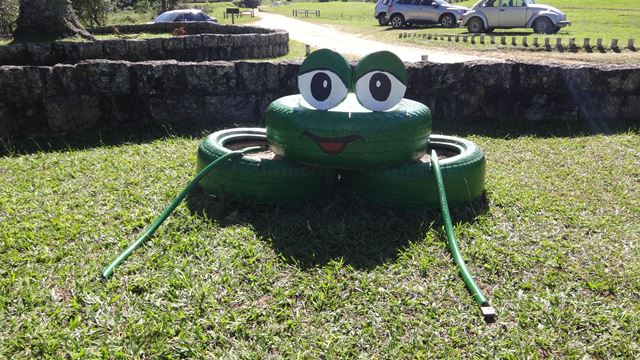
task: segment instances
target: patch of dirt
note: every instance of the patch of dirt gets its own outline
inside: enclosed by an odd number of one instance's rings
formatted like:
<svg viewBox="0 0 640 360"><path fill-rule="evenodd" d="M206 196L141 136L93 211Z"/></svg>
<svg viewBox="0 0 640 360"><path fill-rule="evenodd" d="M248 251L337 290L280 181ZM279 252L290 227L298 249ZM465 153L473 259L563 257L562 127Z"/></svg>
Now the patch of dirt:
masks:
<svg viewBox="0 0 640 360"><path fill-rule="evenodd" d="M263 159L268 160L281 160L284 158L281 156L276 154L268 148L267 142L263 140L239 140L235 141L232 141L224 144L224 147L230 150L234 151L243 149L249 147L254 147L258 146L262 148L262 151L254 152L245 155L245 156Z"/></svg>
<svg viewBox="0 0 640 360"><path fill-rule="evenodd" d="M454 150L442 149L436 149L439 161L459 155L459 152L453 151ZM430 163L431 161L431 157L430 153L431 149L428 149L428 152L419 159L415 161L418 163Z"/></svg>

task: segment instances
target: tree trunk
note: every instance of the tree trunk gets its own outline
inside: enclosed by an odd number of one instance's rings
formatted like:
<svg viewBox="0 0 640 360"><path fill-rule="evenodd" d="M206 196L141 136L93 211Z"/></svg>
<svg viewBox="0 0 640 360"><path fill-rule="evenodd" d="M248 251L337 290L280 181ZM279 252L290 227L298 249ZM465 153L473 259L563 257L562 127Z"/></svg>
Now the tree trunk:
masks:
<svg viewBox="0 0 640 360"><path fill-rule="evenodd" d="M89 33L84 28L79 22L71 4L71 0L20 0L19 16L17 22L17 28L14 34L14 41L19 42L49 40L79 36L85 38L94 40L95 38Z"/></svg>
<svg viewBox="0 0 640 360"><path fill-rule="evenodd" d="M166 12L168 10L167 7L167 2L166 0L162 0L161 3L161 10L162 12Z"/></svg>

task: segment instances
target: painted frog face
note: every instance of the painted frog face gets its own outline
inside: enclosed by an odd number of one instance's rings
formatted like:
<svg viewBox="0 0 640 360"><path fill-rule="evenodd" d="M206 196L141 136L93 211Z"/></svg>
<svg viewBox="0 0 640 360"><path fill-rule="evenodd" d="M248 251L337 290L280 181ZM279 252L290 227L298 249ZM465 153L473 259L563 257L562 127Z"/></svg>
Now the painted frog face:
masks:
<svg viewBox="0 0 640 360"><path fill-rule="evenodd" d="M370 168L402 163L420 155L426 147L430 128L430 111L425 105L403 98L407 87L408 76L403 62L395 55L387 50L366 55L354 69L342 55L326 48L311 53L301 65L298 77L299 95L286 96L273 102L267 110L267 137L273 151L292 160L312 165L339 168Z"/></svg>
<svg viewBox="0 0 640 360"><path fill-rule="evenodd" d="M309 55L301 65L298 81L298 85L300 93L306 102L317 110L327 110L335 107L345 100L350 91L354 92L359 103L365 108L372 111L384 111L390 109L400 102L404 96L407 85L407 73L403 63L395 54L387 51L378 52L367 55L361 60L353 71L347 60L342 55L327 49L321 49Z"/></svg>

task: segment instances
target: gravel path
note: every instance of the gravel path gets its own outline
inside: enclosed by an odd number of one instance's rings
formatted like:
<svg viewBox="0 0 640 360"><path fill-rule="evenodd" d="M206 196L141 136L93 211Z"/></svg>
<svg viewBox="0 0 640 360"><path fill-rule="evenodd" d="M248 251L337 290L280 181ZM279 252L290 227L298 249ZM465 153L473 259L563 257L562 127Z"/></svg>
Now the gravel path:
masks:
<svg viewBox="0 0 640 360"><path fill-rule="evenodd" d="M487 58L467 54L393 45L363 38L357 35L339 31L327 26L315 24L277 14L261 12L257 15L263 18L252 25L273 29L283 29L288 31L291 39L319 48L329 48L344 54L352 54L360 57L373 52L383 50L391 51L397 55L405 62L416 62L421 61L423 55L427 55L430 62L447 63L462 62Z"/></svg>

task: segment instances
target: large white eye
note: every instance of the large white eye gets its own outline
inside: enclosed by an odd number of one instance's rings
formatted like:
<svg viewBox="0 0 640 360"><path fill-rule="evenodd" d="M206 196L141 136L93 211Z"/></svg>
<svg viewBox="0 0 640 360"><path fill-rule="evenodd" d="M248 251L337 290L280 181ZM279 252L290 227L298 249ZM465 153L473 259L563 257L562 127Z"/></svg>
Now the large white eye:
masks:
<svg viewBox="0 0 640 360"><path fill-rule="evenodd" d="M401 101L406 91L406 87L403 83L390 73L383 71L372 71L367 73L358 79L355 85L355 93L360 103L366 108L373 111L384 111L393 107Z"/></svg>
<svg viewBox="0 0 640 360"><path fill-rule="evenodd" d="M319 110L326 110L334 107L345 99L348 93L347 87L337 74L328 70L314 70L298 76L298 86L301 95L310 105Z"/></svg>

